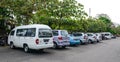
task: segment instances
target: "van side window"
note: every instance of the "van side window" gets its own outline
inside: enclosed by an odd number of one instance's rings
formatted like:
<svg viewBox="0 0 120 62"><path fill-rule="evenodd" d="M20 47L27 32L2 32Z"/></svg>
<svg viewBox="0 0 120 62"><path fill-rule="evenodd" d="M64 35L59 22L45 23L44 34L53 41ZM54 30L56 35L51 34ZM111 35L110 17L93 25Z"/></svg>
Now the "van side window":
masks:
<svg viewBox="0 0 120 62"><path fill-rule="evenodd" d="M27 30L23 29L17 29L16 36L24 36Z"/></svg>
<svg viewBox="0 0 120 62"><path fill-rule="evenodd" d="M18 29L16 35L17 36L22 36L31 37L35 37L36 29L34 28L26 28L24 29Z"/></svg>
<svg viewBox="0 0 120 62"><path fill-rule="evenodd" d="M27 37L35 37L36 31L36 29L34 28L30 28L28 29L27 30L27 31L25 35Z"/></svg>
<svg viewBox="0 0 120 62"><path fill-rule="evenodd" d="M16 31L11 31L10 35L13 36L15 32Z"/></svg>

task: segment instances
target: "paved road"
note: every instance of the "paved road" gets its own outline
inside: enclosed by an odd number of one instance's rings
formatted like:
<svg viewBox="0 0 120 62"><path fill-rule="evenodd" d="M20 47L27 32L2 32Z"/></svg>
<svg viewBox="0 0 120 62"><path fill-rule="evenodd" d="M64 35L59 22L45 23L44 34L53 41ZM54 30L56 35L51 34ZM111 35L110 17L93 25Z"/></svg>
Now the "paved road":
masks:
<svg viewBox="0 0 120 62"><path fill-rule="evenodd" d="M115 39L103 41L100 43L94 44L82 45L75 47L69 47L65 49L46 49L45 52L33 51L30 53L24 53L22 49L11 49L8 47L0 47L0 62L120 62L120 38L116 38L118 39Z"/></svg>

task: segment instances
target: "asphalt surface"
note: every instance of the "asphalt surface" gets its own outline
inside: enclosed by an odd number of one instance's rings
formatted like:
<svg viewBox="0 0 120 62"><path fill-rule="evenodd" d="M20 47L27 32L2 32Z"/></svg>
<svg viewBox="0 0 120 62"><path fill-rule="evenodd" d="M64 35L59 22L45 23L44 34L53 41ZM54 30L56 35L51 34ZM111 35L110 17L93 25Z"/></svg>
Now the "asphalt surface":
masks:
<svg viewBox="0 0 120 62"><path fill-rule="evenodd" d="M1 47L0 45L0 62L120 62L120 38L116 38L118 39L106 40L99 43L93 44L84 45L80 45L75 47L69 47L65 49L45 49L45 51L44 52L34 51L34 50L29 53L25 53L24 54L23 49L17 48L19 49L11 49L7 46L8 47Z"/></svg>

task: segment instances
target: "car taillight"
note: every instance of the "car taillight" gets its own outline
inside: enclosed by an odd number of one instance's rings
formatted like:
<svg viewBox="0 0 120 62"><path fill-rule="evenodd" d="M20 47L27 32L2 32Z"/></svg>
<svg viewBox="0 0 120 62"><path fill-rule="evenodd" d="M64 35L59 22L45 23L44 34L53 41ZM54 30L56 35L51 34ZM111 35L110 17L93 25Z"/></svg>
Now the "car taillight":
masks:
<svg viewBox="0 0 120 62"><path fill-rule="evenodd" d="M67 39L70 40L69 36Z"/></svg>
<svg viewBox="0 0 120 62"><path fill-rule="evenodd" d="M96 38L95 35L93 38L97 39Z"/></svg>
<svg viewBox="0 0 120 62"><path fill-rule="evenodd" d="M38 44L39 44L39 39L36 39L35 43Z"/></svg>
<svg viewBox="0 0 120 62"><path fill-rule="evenodd" d="M61 36L57 38L60 40L63 40Z"/></svg>
<svg viewBox="0 0 120 62"><path fill-rule="evenodd" d="M84 36L84 39L87 39L87 36Z"/></svg>
<svg viewBox="0 0 120 62"><path fill-rule="evenodd" d="M53 39L54 41L54 38Z"/></svg>

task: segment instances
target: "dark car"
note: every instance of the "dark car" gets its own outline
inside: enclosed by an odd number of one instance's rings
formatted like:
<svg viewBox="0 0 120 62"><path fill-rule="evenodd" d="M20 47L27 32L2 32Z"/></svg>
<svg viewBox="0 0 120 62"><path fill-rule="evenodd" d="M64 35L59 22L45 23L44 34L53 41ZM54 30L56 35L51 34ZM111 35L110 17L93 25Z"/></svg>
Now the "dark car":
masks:
<svg viewBox="0 0 120 62"><path fill-rule="evenodd" d="M3 46L5 45L5 40L2 38L0 38L0 45Z"/></svg>
<svg viewBox="0 0 120 62"><path fill-rule="evenodd" d="M7 36L0 36L0 45L2 46L7 45Z"/></svg>

